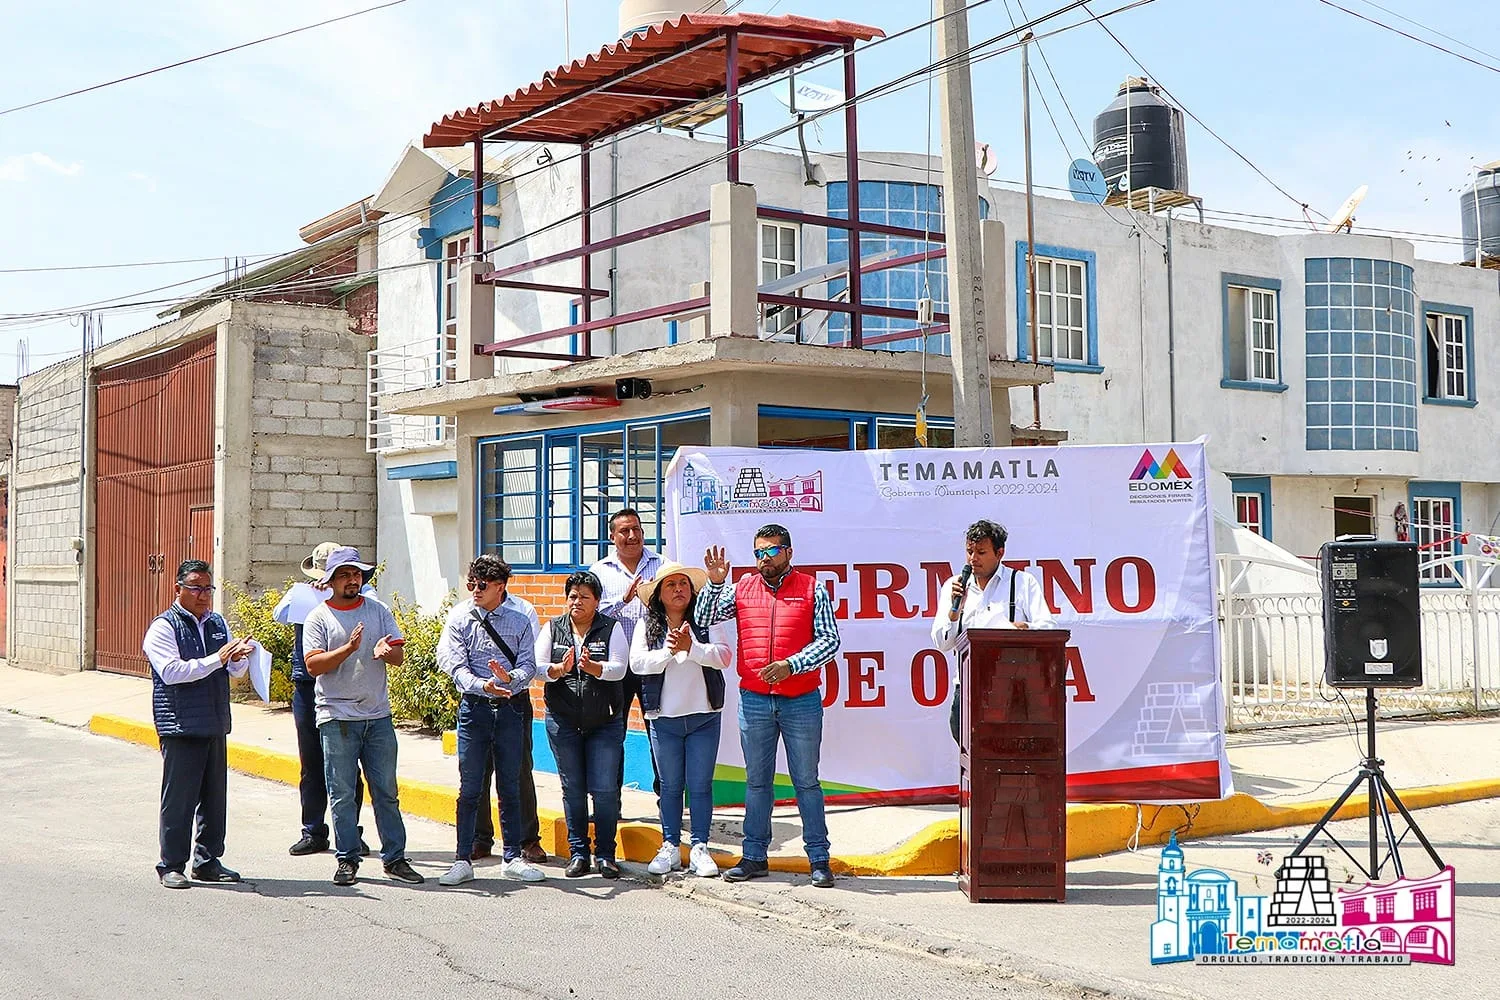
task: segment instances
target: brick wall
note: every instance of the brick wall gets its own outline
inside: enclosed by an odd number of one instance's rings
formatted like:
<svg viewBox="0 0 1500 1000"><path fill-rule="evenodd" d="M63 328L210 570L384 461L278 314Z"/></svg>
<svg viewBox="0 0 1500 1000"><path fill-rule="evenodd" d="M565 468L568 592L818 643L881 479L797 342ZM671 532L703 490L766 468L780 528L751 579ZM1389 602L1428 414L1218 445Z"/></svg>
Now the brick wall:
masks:
<svg viewBox="0 0 1500 1000"><path fill-rule="evenodd" d="M366 558L380 558L375 551L376 503L374 456L364 452L367 338L349 331L348 315L330 310L326 318L314 318L307 310L256 309L254 396L252 400L251 545L248 585L254 590L283 583L320 541L333 540L356 546Z"/></svg>
<svg viewBox="0 0 1500 1000"><path fill-rule="evenodd" d="M81 417L81 362L73 359L23 379L19 393L18 420L14 430L15 476L11 485L9 575L12 641L7 650L10 662L33 669L64 671L78 670L80 651L80 592L78 558L70 543L79 535L80 500L79 463Z"/></svg>

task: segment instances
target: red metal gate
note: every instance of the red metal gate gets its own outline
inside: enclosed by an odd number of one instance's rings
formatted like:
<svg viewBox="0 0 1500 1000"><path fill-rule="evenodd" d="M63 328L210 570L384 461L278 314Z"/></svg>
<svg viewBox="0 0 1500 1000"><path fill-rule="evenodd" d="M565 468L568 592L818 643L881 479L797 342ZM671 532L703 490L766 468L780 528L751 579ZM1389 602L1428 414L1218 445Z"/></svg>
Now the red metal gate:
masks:
<svg viewBox="0 0 1500 1000"><path fill-rule="evenodd" d="M96 662L99 669L144 676L150 671L140 645L150 620L171 602L177 564L188 558L213 558L215 338L210 336L148 358L104 370L96 378ZM195 537L203 533L206 509L208 538Z"/></svg>

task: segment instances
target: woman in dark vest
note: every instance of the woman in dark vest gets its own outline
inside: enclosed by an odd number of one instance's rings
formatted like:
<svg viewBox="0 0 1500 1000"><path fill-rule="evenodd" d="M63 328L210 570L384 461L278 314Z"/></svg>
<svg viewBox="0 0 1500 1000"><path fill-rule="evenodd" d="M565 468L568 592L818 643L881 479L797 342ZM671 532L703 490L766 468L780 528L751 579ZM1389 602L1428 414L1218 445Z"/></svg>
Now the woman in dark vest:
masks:
<svg viewBox="0 0 1500 1000"><path fill-rule="evenodd" d="M630 670L642 676L642 704L647 719L660 782L660 814L664 843L647 871L660 875L682 868L680 839L684 792L689 796L691 848L688 862L695 876L716 877L719 868L707 850L713 805L712 786L720 739L720 721L725 695L724 670L731 664L731 653L717 626L711 630L691 621L691 609L697 593L708 580L704 570L670 562L661 567L652 581L639 585L638 594L648 610L631 640Z"/></svg>
<svg viewBox="0 0 1500 1000"><path fill-rule="evenodd" d="M620 768L624 750L625 723L623 678L628 668L629 646L619 622L597 612L603 586L593 573L584 571L571 574L565 584L568 613L552 620L536 641L536 663L548 666L545 690L545 724L551 749L557 761L571 856L564 874L573 879L589 872L593 855L600 875L613 880L621 875L615 857L617 828L621 805ZM591 818L595 830L592 852L588 834Z"/></svg>

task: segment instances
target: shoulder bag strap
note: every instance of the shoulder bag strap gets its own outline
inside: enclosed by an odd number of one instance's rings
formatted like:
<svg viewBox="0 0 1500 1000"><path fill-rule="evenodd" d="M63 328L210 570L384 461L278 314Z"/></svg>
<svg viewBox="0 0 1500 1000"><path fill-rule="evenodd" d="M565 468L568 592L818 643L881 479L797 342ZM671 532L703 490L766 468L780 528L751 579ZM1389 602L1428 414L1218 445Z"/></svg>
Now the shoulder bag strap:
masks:
<svg viewBox="0 0 1500 1000"><path fill-rule="evenodd" d="M509 660L512 667L517 666L517 656L515 652L496 631L487 618L479 613L478 608L471 609L471 615L485 630L494 643Z"/></svg>

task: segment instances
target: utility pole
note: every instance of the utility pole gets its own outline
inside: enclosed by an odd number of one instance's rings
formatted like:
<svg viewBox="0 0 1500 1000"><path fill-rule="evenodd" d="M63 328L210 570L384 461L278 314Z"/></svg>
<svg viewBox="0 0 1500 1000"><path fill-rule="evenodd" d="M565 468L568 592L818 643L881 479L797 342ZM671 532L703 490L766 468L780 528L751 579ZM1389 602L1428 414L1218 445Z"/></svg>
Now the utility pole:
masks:
<svg viewBox="0 0 1500 1000"><path fill-rule="evenodd" d="M944 218L953 373L953 409L956 447L990 447L995 445L983 281L971 77L968 59L968 18L966 0L935 0L939 17L938 60L944 67L939 78L942 125L942 152L945 199Z"/></svg>

